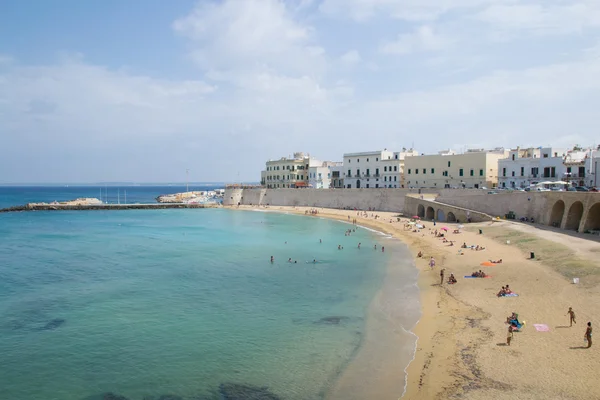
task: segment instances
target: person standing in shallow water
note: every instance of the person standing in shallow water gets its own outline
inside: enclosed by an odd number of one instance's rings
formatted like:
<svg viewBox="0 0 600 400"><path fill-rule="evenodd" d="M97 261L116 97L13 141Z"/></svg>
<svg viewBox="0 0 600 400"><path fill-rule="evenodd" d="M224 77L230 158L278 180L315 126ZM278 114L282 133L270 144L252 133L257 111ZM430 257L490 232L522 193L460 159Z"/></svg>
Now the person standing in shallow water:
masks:
<svg viewBox="0 0 600 400"><path fill-rule="evenodd" d="M575 314L571 307L569 307L568 314L570 318L570 325L572 328L573 323L576 323L575 316Z"/></svg>
<svg viewBox="0 0 600 400"><path fill-rule="evenodd" d="M275 257L271 256L270 261L272 263L274 263L274 258Z"/></svg>
<svg viewBox="0 0 600 400"><path fill-rule="evenodd" d="M591 322L588 322L586 332L584 337L586 341L587 339L588 344L587 348L590 348L592 345L592 329Z"/></svg>

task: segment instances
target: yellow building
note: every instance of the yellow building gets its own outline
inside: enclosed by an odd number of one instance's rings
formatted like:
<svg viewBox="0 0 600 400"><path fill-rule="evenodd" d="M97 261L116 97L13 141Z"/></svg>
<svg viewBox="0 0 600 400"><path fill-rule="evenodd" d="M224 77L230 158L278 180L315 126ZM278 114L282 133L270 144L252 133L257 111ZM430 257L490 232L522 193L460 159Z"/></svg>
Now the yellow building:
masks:
<svg viewBox="0 0 600 400"><path fill-rule="evenodd" d="M425 155L406 157L404 161L404 177L405 187L412 188L495 188L498 183L498 160L508 157L508 151L502 148L497 148L493 150L471 149L464 153L457 154L449 150L440 152L434 155Z"/></svg>
<svg viewBox="0 0 600 400"><path fill-rule="evenodd" d="M322 163L301 152L297 152L290 158L284 157L278 160L270 160L266 162L266 169L261 172L261 185L270 188L288 188L307 187L309 178L309 167L322 165Z"/></svg>

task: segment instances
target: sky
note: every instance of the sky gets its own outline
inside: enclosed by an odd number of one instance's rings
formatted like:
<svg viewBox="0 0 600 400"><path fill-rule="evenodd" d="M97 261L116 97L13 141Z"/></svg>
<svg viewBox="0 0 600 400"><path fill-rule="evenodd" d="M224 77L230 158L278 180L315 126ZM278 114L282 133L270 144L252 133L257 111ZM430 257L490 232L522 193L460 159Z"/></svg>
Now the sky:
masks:
<svg viewBox="0 0 600 400"><path fill-rule="evenodd" d="M185 182L187 169L190 181L258 181L265 162L302 151L322 160L341 160L344 152L413 148L424 154L450 149L541 146L597 145L600 102L600 0L176 0L81 1L77 0L0 1L0 182Z"/></svg>

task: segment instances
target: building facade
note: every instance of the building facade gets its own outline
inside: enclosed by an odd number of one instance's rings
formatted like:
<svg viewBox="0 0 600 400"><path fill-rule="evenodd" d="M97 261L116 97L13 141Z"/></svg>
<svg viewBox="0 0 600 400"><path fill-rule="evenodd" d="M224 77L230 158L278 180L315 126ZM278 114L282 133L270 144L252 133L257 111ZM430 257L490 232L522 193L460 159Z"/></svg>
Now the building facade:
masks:
<svg viewBox="0 0 600 400"><path fill-rule="evenodd" d="M278 160L270 160L266 162L266 169L261 172L261 185L270 188L293 188L308 187L309 175L309 167L321 165L323 163L301 152L295 152L291 158L283 157Z"/></svg>
<svg viewBox="0 0 600 400"><path fill-rule="evenodd" d="M593 158L595 153L593 149L584 149L576 148L571 150L549 147L528 148L524 149L518 147L509 152L508 158L499 161L498 169L499 175L499 186L503 188L525 188L543 182L564 182L569 186L593 186L596 176L593 163Z"/></svg>
<svg viewBox="0 0 600 400"><path fill-rule="evenodd" d="M492 150L476 149L471 149L464 153L458 154L450 150L442 151L434 155L422 155L415 157L406 157L404 161L405 181L405 187L412 188L492 188L497 186L498 180L498 161L508 156L508 152L502 148L497 148Z"/></svg>
<svg viewBox="0 0 600 400"><path fill-rule="evenodd" d="M343 188L399 188L403 187L403 175L405 158L418 155L417 151L404 149L400 152L393 152L386 149L380 151L376 151L344 154Z"/></svg>
<svg viewBox="0 0 600 400"><path fill-rule="evenodd" d="M323 189L328 189L332 187L332 178L334 169L337 168L341 169L343 167L343 163L339 162L325 161L320 166L313 165L309 165L308 186L312 188ZM339 178L337 176L333 179Z"/></svg>

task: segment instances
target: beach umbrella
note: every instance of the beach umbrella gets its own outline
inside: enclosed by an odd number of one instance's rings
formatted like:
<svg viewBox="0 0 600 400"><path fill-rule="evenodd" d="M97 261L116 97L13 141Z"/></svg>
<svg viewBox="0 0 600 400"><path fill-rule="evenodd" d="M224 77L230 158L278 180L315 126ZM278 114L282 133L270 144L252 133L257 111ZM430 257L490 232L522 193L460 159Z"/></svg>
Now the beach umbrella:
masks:
<svg viewBox="0 0 600 400"><path fill-rule="evenodd" d="M420 217L418 216L414 216L411 218L416 219L420 219Z"/></svg>
<svg viewBox="0 0 600 400"><path fill-rule="evenodd" d="M419 224L417 224L416 227L420 229L423 229L425 227L423 225Z"/></svg>
<svg viewBox="0 0 600 400"><path fill-rule="evenodd" d="M442 227L441 230L446 231L448 231L448 228L446 227Z"/></svg>

